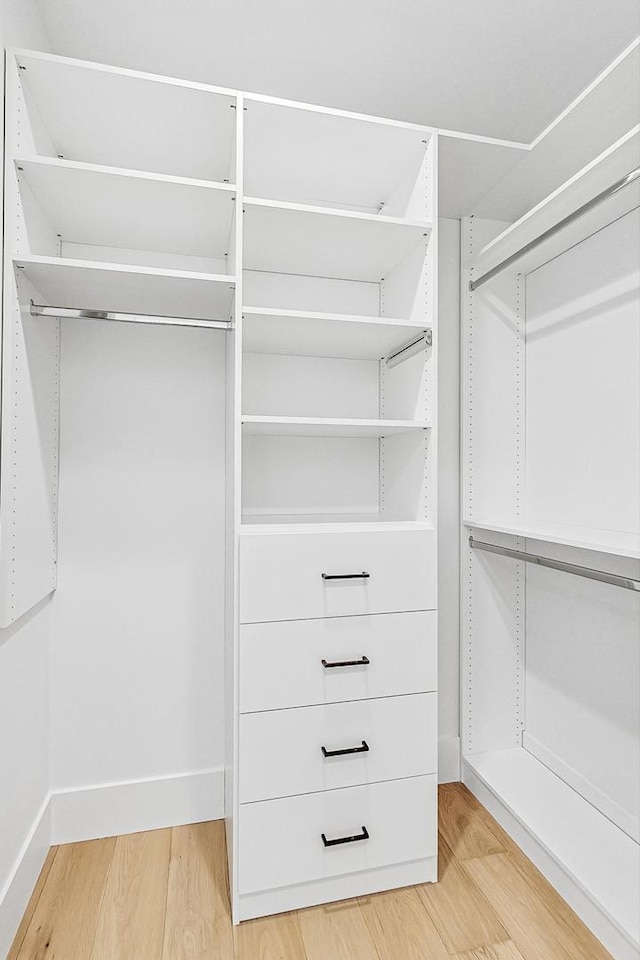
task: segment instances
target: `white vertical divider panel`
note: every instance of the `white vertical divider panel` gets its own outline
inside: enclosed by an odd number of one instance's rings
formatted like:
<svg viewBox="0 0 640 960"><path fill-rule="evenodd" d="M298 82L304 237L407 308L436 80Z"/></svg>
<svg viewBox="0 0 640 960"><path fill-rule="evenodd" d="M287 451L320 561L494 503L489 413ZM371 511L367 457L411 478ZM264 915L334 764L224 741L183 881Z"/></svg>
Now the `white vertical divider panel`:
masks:
<svg viewBox="0 0 640 960"><path fill-rule="evenodd" d="M241 516L242 439L241 434L242 390L242 332L243 264L244 134L244 95L238 94L235 106L236 114L235 165L236 201L232 245L235 279L234 328L226 336L226 508L225 663L226 717L225 744L225 814L230 896L233 916L238 914L238 882L236 866L238 859L237 811L238 777L239 668L238 664L239 642L239 539Z"/></svg>
<svg viewBox="0 0 640 960"><path fill-rule="evenodd" d="M59 399L59 320L35 320L29 314L29 298L39 296L13 267L12 256L29 254L29 243L13 157L32 143L15 57L7 56L6 93L5 196L3 292L1 432L0 511L0 626L7 627L54 590L56 585ZM44 219L37 221L38 243L52 254L57 253L57 238Z"/></svg>
<svg viewBox="0 0 640 960"><path fill-rule="evenodd" d="M483 516L519 516L523 442L524 340L520 276L507 272L479 291L471 292L467 286L472 275L468 264L481 248L503 229L504 224L470 217L462 222L462 477L462 514L468 525L463 526L461 550L461 680L462 684L461 723L463 754L521 746L524 717L524 605L525 574L522 563L472 551L467 543L474 519ZM502 541L483 532L479 538Z"/></svg>

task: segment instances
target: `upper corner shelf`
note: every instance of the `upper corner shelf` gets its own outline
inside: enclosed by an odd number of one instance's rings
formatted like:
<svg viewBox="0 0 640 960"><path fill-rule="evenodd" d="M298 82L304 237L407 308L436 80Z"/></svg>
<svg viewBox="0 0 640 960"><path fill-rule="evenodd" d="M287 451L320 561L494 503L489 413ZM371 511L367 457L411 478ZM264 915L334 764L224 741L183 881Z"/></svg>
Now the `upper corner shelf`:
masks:
<svg viewBox="0 0 640 960"><path fill-rule="evenodd" d="M431 138L431 130L419 126L330 111L320 111L309 106L270 102L249 95L246 99L245 130L245 189L250 195L307 203L331 203L342 208L374 213L397 200L402 205L399 195L406 188L405 199L420 173ZM427 176L427 183L432 184L434 179Z"/></svg>
<svg viewBox="0 0 640 960"><path fill-rule="evenodd" d="M244 265L245 269L379 282L419 244L429 238L433 225L427 221L415 221L386 216L365 214L322 207L251 198L244 198Z"/></svg>
<svg viewBox="0 0 640 960"><path fill-rule="evenodd" d="M515 272L526 274L598 231L640 204L640 180L636 180L597 205L592 206L557 232L550 230L627 176L640 165L640 124L621 138L525 215L503 231L480 251L472 265L471 277L474 282L513 257L511 269ZM548 230L551 236L544 237Z"/></svg>
<svg viewBox="0 0 640 960"><path fill-rule="evenodd" d="M214 87L39 53L18 51L16 55L27 113L38 114L38 124L32 124L36 152L74 160L200 179L223 181L233 179L231 167L235 126L235 97Z"/></svg>
<svg viewBox="0 0 640 960"><path fill-rule="evenodd" d="M164 252L215 259L223 258L228 249L234 206L234 190L227 185L139 172L51 158L16 158L20 185L24 180L63 241L101 246Z"/></svg>
<svg viewBox="0 0 640 960"><path fill-rule="evenodd" d="M626 558L640 559L640 535L564 524L539 521L530 522L525 519L515 519L510 521L506 519L494 521L485 519L480 520L464 519L466 527L497 533L502 533L552 544L574 547Z"/></svg>
<svg viewBox="0 0 640 960"><path fill-rule="evenodd" d="M396 434L425 430L430 427L429 421L407 420L383 420L361 419L258 416L242 415L243 434L248 435L304 437L369 438L382 438Z"/></svg>
<svg viewBox="0 0 640 960"><path fill-rule="evenodd" d="M349 316L331 313L319 313L244 306L243 311L243 348L245 352L326 357L350 359L380 360L426 327L424 323L412 325L406 321L380 317Z"/></svg>
<svg viewBox="0 0 640 960"><path fill-rule="evenodd" d="M177 318L200 318L204 321L228 320L231 314L234 291L234 278L230 276L200 273L51 257L24 257L13 260L15 267L31 286L30 296L39 296L45 305L69 308L146 315L170 315Z"/></svg>

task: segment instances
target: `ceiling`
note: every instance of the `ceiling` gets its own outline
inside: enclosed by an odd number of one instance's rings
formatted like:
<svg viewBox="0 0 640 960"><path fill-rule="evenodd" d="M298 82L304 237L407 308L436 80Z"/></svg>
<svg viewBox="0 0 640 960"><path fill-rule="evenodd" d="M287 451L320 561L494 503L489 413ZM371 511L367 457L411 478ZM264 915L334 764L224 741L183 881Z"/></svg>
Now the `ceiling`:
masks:
<svg viewBox="0 0 640 960"><path fill-rule="evenodd" d="M639 33L640 5L634 0L344 0L182 0L38 0L55 53L352 110L489 136L528 142L541 132Z"/></svg>

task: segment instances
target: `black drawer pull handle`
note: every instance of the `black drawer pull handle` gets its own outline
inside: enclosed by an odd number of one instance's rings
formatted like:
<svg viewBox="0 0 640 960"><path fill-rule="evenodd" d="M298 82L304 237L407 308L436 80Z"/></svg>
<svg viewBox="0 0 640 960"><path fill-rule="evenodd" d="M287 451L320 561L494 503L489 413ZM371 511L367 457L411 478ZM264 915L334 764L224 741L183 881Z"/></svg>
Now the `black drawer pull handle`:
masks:
<svg viewBox="0 0 640 960"><path fill-rule="evenodd" d="M333 750L327 750L323 745L321 748L324 758L364 753L369 752L370 749L367 743L363 739L361 746L349 748Z"/></svg>
<svg viewBox="0 0 640 960"><path fill-rule="evenodd" d="M345 574L332 574L322 573L321 575L323 580L328 581L339 580L362 579L367 579L371 577L370 573L363 571L364 572Z"/></svg>
<svg viewBox="0 0 640 960"><path fill-rule="evenodd" d="M329 847L344 844L361 841L368 840L370 836L365 826L362 826L362 833L360 834L332 839L328 839L324 833L321 834L322 840L325 847Z"/></svg>
<svg viewBox="0 0 640 960"><path fill-rule="evenodd" d="M370 660L365 656L363 656L359 659L354 660L336 661L330 662L323 658L321 662L324 669L337 668L356 666L366 666L370 664Z"/></svg>

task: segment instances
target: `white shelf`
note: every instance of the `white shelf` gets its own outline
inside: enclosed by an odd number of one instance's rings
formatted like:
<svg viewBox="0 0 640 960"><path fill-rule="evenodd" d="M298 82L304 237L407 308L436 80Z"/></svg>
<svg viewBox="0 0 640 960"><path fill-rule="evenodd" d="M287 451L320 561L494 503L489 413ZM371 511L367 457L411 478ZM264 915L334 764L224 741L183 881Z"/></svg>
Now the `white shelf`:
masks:
<svg viewBox="0 0 640 960"><path fill-rule="evenodd" d="M242 415L242 427L244 435L267 436L361 438L380 438L391 435L424 430L430 428L430 423L426 421L408 420L389 420L289 417L279 417Z"/></svg>
<svg viewBox="0 0 640 960"><path fill-rule="evenodd" d="M640 124L606 150L540 203L501 233L481 250L473 263L472 278L476 279L540 236L547 230L633 170L640 162ZM625 214L640 203L640 183L637 181L538 246L517 261L511 269L526 274Z"/></svg>
<svg viewBox="0 0 640 960"><path fill-rule="evenodd" d="M153 314L209 320L226 320L230 318L234 288L234 278L230 276L150 268L89 261L43 257L27 257L13 260L19 275L24 276L40 294L45 305L140 314Z"/></svg>
<svg viewBox="0 0 640 960"><path fill-rule="evenodd" d="M469 769L556 863L611 921L619 929L637 946L640 939L638 904L640 900L640 852L637 844L627 835L557 776L522 747L467 756L463 762Z"/></svg>
<svg viewBox="0 0 640 960"><path fill-rule="evenodd" d="M431 129L315 111L291 105L270 103L247 97L245 120L245 189L252 195L306 203L330 203L341 207L377 212L381 203L387 202L401 179L417 176L431 133Z"/></svg>
<svg viewBox="0 0 640 960"><path fill-rule="evenodd" d="M25 181L63 241L102 246L154 251L216 259L222 258L228 250L234 206L234 188L230 185L151 174L62 160L39 158L20 158L15 160L21 184Z"/></svg>
<svg viewBox="0 0 640 960"><path fill-rule="evenodd" d="M215 180L232 179L230 168L235 125L235 97L204 85L38 53L19 51L16 56L29 110L32 100L57 152L67 159L174 175Z"/></svg>
<svg viewBox="0 0 640 960"><path fill-rule="evenodd" d="M244 203L244 269L379 282L420 243L428 239L432 228L431 223L338 210L323 207L273 201L255 198L245 198Z"/></svg>
<svg viewBox="0 0 640 960"><path fill-rule="evenodd" d="M244 535L319 533L424 531L434 529L427 521L392 520L381 514L330 514L298 515L292 514L258 515L248 513L243 515L240 533Z"/></svg>
<svg viewBox="0 0 640 960"><path fill-rule="evenodd" d="M378 360L384 357L426 328L424 324L410 324L405 321L396 319L298 311L245 306L242 311L243 317L243 350L248 352L289 355Z"/></svg>
<svg viewBox="0 0 640 960"><path fill-rule="evenodd" d="M540 522L529 523L525 520L517 520L497 522L477 519L473 520L466 518L463 522L468 527L498 533L508 534L524 538L600 552L616 556L640 559L640 535L615 531L600 530L564 524L556 524Z"/></svg>

